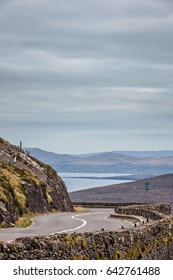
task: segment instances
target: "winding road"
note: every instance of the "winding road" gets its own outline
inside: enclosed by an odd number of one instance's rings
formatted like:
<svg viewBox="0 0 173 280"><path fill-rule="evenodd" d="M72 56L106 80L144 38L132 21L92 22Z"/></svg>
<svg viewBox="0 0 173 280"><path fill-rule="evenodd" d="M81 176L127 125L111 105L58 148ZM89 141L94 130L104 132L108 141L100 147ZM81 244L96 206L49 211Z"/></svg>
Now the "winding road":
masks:
<svg viewBox="0 0 173 280"><path fill-rule="evenodd" d="M101 231L102 229L106 230L110 230L110 231L119 229L123 226L125 228L129 228L133 226L132 223L123 220L113 219L110 218L110 214L112 214L114 210L112 209L95 209L90 209L90 212L84 213L74 213L70 212L66 213L54 213L41 216L38 216L33 219L33 225L27 228L8 228L0 230L0 240L6 241L10 241L14 240L19 237L41 235L47 235L57 233L61 234L62 233L71 233L78 232L76 233Z"/></svg>

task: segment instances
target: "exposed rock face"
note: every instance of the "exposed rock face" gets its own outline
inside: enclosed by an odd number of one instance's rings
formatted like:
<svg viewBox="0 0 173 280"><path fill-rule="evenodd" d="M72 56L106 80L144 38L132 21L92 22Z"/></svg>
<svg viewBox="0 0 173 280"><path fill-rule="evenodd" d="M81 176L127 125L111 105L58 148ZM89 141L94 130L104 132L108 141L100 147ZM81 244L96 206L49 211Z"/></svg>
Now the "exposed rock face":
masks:
<svg viewBox="0 0 173 280"><path fill-rule="evenodd" d="M13 145L1 138L0 139L0 224L4 226L12 225L18 218L29 211L34 212L45 212L54 210L65 211L73 211L73 207L69 198L66 187L63 181L51 167L32 157L27 153L18 147Z"/></svg>
<svg viewBox="0 0 173 280"><path fill-rule="evenodd" d="M19 213L16 207L15 208L12 204L10 209L6 207L5 203L4 203L0 201L0 224L2 224L6 223L10 225L11 224L16 220L17 220L17 219L19 215Z"/></svg>

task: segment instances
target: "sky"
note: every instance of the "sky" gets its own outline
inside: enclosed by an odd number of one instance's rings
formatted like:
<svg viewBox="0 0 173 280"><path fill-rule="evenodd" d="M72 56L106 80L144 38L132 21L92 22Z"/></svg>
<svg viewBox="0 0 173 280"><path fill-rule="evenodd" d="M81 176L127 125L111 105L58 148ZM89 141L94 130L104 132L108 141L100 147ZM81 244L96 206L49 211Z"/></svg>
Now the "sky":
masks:
<svg viewBox="0 0 173 280"><path fill-rule="evenodd" d="M58 153L83 153L125 150L173 150L173 6L173 0L45 0L0 0L0 7L0 136L12 143L18 145L21 140L24 147L35 147Z"/></svg>

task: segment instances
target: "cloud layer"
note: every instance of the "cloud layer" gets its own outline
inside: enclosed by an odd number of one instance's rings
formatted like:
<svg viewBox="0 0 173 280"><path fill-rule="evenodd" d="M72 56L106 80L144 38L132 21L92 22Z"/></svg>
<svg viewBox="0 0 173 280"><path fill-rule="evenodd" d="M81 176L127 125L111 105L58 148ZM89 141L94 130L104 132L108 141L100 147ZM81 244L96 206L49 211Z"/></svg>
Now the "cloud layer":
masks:
<svg viewBox="0 0 173 280"><path fill-rule="evenodd" d="M0 121L2 137L6 137L13 142L23 139L27 146L39 146L46 149L61 152L86 152L99 150L136 149L173 149L173 115L172 111L173 105L173 57L172 53L173 45L173 2L168 0L134 0L103 1L91 0L87 1L81 0L67 1L57 0L15 0L13 1L0 1L0 8Z"/></svg>

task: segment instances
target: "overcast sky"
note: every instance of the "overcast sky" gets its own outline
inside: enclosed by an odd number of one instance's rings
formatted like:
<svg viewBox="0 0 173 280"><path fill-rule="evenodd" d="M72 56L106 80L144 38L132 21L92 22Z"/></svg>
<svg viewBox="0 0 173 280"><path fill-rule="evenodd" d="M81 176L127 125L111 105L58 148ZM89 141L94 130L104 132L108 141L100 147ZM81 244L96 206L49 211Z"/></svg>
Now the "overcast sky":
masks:
<svg viewBox="0 0 173 280"><path fill-rule="evenodd" d="M0 7L0 136L14 144L19 144L20 139L26 147L37 147L59 153L81 153L118 150L150 150L173 149L173 0L41 0L0 0Z"/></svg>

